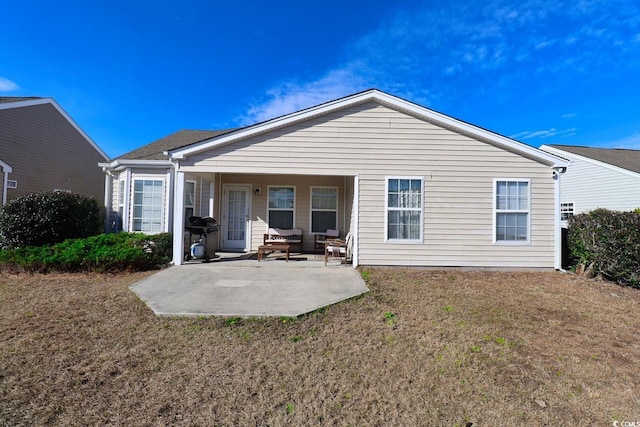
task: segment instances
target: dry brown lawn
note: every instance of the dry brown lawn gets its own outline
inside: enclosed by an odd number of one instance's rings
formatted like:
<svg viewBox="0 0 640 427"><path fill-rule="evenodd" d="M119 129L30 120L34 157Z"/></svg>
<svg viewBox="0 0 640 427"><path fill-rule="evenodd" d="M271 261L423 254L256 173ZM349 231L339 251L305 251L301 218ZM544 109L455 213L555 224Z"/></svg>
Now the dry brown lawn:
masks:
<svg viewBox="0 0 640 427"><path fill-rule="evenodd" d="M558 273L467 272L395 269L363 269L372 292L298 319L158 318L127 287L146 274L113 276L87 275L0 275L0 425L137 425L268 426L291 425L380 426L500 426L504 425L609 426L615 421L640 421L640 292L599 281Z"/></svg>

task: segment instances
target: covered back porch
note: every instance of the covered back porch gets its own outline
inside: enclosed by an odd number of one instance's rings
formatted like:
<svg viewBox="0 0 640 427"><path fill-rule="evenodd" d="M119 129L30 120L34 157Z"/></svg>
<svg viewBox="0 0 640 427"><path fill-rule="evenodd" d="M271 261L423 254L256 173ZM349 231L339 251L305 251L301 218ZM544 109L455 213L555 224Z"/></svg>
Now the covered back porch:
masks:
<svg viewBox="0 0 640 427"><path fill-rule="evenodd" d="M324 234L327 229L338 229L342 238L351 232L352 240L353 266L357 265L356 235L357 195L357 177L352 176L281 174L246 174L211 172L185 172L179 169L174 173L175 197L173 201L174 265L181 265L192 241L184 227L189 216L212 217L218 222L218 232L208 235L209 245L214 251L235 252L246 252L257 251L259 246L263 244L263 235L271 228L292 229L302 229L303 253L315 253L315 236Z"/></svg>

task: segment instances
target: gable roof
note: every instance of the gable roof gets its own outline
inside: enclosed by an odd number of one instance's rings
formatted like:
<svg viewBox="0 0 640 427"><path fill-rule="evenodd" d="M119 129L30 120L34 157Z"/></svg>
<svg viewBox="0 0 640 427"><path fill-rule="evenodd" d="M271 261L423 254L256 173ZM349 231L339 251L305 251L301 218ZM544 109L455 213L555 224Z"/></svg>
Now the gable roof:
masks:
<svg viewBox="0 0 640 427"><path fill-rule="evenodd" d="M569 162L553 154L545 152L528 145L435 111L376 89L370 89L365 91L322 104L227 133L186 146L169 151L170 157L174 159L184 159L191 155L222 146L259 134L284 127L313 118L329 114L344 109L369 102L374 102L440 126L485 142L553 167L567 167Z"/></svg>
<svg viewBox="0 0 640 427"><path fill-rule="evenodd" d="M29 97L0 97L0 111L18 108L49 104L54 108L105 160L109 159L107 155L62 108L53 98Z"/></svg>
<svg viewBox="0 0 640 427"><path fill-rule="evenodd" d="M168 160L168 156L166 152L172 150L218 136L231 131L229 130L181 130L117 157L117 159L136 160Z"/></svg>
<svg viewBox="0 0 640 427"><path fill-rule="evenodd" d="M562 151L621 168L636 173L640 173L640 150L603 148L596 148L583 146L553 145L544 145L540 148L543 150L547 147L551 147L553 149ZM561 157L563 153L558 153Z"/></svg>

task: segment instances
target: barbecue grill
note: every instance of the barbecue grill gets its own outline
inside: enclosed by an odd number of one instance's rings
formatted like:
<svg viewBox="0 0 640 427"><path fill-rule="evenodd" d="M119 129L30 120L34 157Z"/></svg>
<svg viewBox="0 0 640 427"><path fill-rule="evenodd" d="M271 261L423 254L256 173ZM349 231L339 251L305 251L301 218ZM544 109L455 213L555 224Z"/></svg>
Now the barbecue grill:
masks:
<svg viewBox="0 0 640 427"><path fill-rule="evenodd" d="M207 239L209 234L218 232L218 226L215 219L207 217L192 216L188 218L188 224L185 228L189 233L189 252L185 255L185 260L196 259L203 259L203 262L208 262L215 253L210 256L207 252ZM194 242L194 235L196 239Z"/></svg>

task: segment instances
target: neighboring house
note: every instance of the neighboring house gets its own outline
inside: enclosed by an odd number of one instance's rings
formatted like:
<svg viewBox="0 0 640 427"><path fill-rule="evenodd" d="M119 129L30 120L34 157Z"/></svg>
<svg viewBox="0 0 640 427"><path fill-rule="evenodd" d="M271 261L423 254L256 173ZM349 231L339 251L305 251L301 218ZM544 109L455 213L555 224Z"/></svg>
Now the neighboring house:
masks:
<svg viewBox="0 0 640 427"><path fill-rule="evenodd" d="M570 215L587 212L599 208L623 211L629 211L640 207L640 150L596 148L577 146L555 145L543 145L539 149L564 158L570 161L570 168L568 173L562 177L561 192L561 210L562 220L566 221Z"/></svg>
<svg viewBox="0 0 640 427"><path fill-rule="evenodd" d="M370 90L244 128L228 131L182 131L102 165L112 182L108 190L111 211L122 216L124 229L150 232L174 231L174 264L183 263L185 218L192 213L219 219L218 243L222 250L255 251L268 227L303 228L305 251L314 250L314 235L333 227L352 235L352 265L548 268L560 268L558 197L559 177L569 163L564 159L374 89Z"/></svg>
<svg viewBox="0 0 640 427"><path fill-rule="evenodd" d="M0 181L0 191L2 204L23 194L36 192L58 190L75 192L94 197L102 202L104 197L105 177L95 166L97 162L108 160L107 156L52 98L34 98L0 97Z"/></svg>

